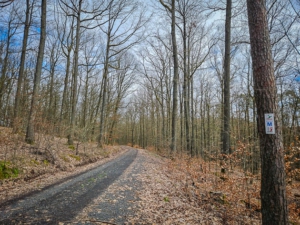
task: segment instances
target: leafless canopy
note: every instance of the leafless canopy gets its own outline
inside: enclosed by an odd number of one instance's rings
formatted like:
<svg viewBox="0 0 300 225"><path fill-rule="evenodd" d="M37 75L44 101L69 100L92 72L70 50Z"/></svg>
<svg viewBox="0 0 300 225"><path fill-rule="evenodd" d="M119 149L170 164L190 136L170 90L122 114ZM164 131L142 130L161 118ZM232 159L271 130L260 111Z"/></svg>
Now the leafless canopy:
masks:
<svg viewBox="0 0 300 225"><path fill-rule="evenodd" d="M3 8L11 4L14 0L2 0L4 1L0 1L0 8Z"/></svg>

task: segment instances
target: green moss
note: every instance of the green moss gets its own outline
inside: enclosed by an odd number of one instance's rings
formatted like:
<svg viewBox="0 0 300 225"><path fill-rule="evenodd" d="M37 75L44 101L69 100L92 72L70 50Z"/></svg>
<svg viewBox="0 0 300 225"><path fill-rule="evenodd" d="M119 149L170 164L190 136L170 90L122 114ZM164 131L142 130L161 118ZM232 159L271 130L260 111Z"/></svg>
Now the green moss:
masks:
<svg viewBox="0 0 300 225"><path fill-rule="evenodd" d="M77 159L75 160L79 161L81 160L80 156L70 154L69 156L72 158Z"/></svg>
<svg viewBox="0 0 300 225"><path fill-rule="evenodd" d="M47 166L49 163L49 161L45 159L46 160L43 160L44 165Z"/></svg>
<svg viewBox="0 0 300 225"><path fill-rule="evenodd" d="M6 179L14 177L17 177L19 174L19 169L15 167L12 167L10 162L6 161L0 161L0 179Z"/></svg>
<svg viewBox="0 0 300 225"><path fill-rule="evenodd" d="M30 161L32 165L33 164L36 165L40 165L40 164L36 159L35 161L34 159Z"/></svg>
<svg viewBox="0 0 300 225"><path fill-rule="evenodd" d="M169 202L169 198L166 196L166 198L165 196L163 200L166 202Z"/></svg>
<svg viewBox="0 0 300 225"><path fill-rule="evenodd" d="M17 177L19 174L19 169L17 168L12 168L12 170L13 174Z"/></svg>
<svg viewBox="0 0 300 225"><path fill-rule="evenodd" d="M75 146L73 145L69 145L68 148L72 150L75 150Z"/></svg>

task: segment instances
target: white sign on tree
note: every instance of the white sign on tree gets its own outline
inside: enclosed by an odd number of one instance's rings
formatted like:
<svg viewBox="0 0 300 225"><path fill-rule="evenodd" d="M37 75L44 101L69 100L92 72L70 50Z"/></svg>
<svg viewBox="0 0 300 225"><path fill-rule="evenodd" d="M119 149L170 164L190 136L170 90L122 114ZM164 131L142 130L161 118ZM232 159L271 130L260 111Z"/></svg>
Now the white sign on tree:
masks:
<svg viewBox="0 0 300 225"><path fill-rule="evenodd" d="M275 134L275 129L274 114L272 113L269 113L265 114L265 124L266 134Z"/></svg>

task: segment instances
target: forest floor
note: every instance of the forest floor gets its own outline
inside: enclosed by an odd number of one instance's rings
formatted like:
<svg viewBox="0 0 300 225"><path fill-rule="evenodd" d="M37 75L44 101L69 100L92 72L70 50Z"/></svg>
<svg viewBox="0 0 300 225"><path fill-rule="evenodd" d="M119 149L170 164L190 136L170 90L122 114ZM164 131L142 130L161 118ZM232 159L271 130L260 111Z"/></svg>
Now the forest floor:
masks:
<svg viewBox="0 0 300 225"><path fill-rule="evenodd" d="M209 225L226 224L261 224L260 201L259 193L260 185L259 177L248 174L237 168L230 170L225 174L220 173L220 166L213 162L206 162L198 158L191 159L183 155L172 160L160 156L152 151L139 150L139 154L147 160L143 160L143 169L139 169L140 173L135 177L140 185L136 190L138 200L134 202L134 214L128 218L128 224L205 224ZM28 145L24 143L23 136L11 134L11 129L0 127L0 176L6 176L6 180L0 177L0 206L6 204L11 200L28 193L40 190L59 181L71 176L71 177L96 167L119 156L130 148L124 146L106 146L103 150L99 150L95 143L78 143L73 146L66 145L66 139L43 135L37 137L36 145ZM287 189L289 208L289 219L292 224L300 224L300 182L293 182L288 184Z"/></svg>
<svg viewBox="0 0 300 225"><path fill-rule="evenodd" d="M136 217L132 219L133 224L141 222L145 224L194 224L217 225L221 224L240 225L248 224L256 225L261 224L260 185L260 181L259 176L252 176L237 168L230 170L225 174L220 173L220 166L213 162L206 162L201 159L186 157L183 155L172 160L157 156L156 163L146 164L147 175L141 175L140 180L143 185L142 191L139 194L140 201L138 202L140 210ZM290 224L296 225L300 225L300 182L288 183L287 189Z"/></svg>

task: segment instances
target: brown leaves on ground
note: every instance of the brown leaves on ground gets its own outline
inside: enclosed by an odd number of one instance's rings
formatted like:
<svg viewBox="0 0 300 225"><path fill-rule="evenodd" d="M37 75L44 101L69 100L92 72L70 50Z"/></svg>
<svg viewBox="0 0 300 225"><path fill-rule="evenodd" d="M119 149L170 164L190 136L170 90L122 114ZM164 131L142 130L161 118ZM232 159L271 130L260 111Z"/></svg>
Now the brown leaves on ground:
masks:
<svg viewBox="0 0 300 225"><path fill-rule="evenodd" d="M260 201L260 181L259 176L254 176L237 169L227 172L226 175L220 173L220 168L216 163L204 161L196 158L181 157L173 160L157 158L156 163L148 163L146 166L147 174L139 176L143 183L143 190L138 194L141 200L139 203L140 207L136 217L130 222L141 224L205 224L209 225L218 224L261 224ZM299 190L300 184L295 184L288 187L290 221L295 222L292 224L300 224L300 198L296 199L290 190Z"/></svg>

